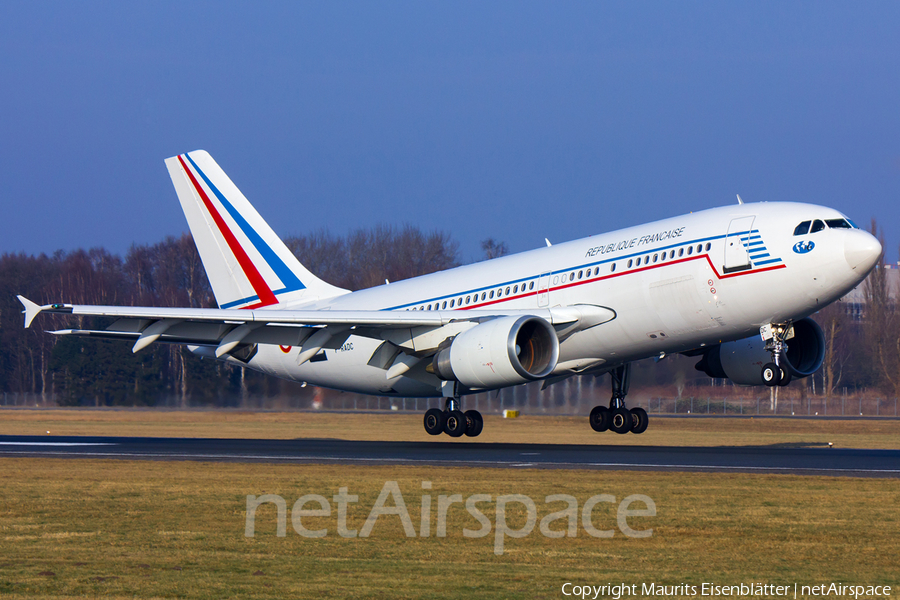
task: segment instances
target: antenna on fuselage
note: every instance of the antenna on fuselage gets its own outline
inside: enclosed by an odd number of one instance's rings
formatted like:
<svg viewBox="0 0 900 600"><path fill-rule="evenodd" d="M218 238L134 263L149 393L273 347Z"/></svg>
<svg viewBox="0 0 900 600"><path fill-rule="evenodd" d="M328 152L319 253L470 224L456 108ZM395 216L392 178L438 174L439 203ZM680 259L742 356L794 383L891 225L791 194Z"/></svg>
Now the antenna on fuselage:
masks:
<svg viewBox="0 0 900 600"><path fill-rule="evenodd" d="M548 238L545 238L546 245L547 247L551 247L552 245Z"/></svg>
<svg viewBox="0 0 900 600"><path fill-rule="evenodd" d="M739 194L736 194L736 195L739 205L743 205L744 203Z"/></svg>

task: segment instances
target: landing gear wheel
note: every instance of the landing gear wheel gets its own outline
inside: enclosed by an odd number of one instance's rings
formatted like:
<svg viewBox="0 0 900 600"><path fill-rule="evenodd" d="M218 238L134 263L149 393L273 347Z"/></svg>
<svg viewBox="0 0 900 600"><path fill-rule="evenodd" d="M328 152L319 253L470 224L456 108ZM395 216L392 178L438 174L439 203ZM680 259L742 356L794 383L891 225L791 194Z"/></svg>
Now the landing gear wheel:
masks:
<svg viewBox="0 0 900 600"><path fill-rule="evenodd" d="M781 386L786 386L792 381L792 376L790 372L786 369L781 369L781 378L776 385Z"/></svg>
<svg viewBox="0 0 900 600"><path fill-rule="evenodd" d="M643 433L648 427L648 415L646 411L639 407L637 407L630 410L633 420L633 424L631 430L632 433L637 434Z"/></svg>
<svg viewBox="0 0 900 600"><path fill-rule="evenodd" d="M762 379L765 384L766 385L771 387L777 385L779 381L783 378L783 374L780 368L774 363L768 363L763 366L761 373Z"/></svg>
<svg viewBox="0 0 900 600"><path fill-rule="evenodd" d="M465 435L469 437L477 437L483 431L483 416L476 410L469 410L464 413L467 423L465 431Z"/></svg>
<svg viewBox="0 0 900 600"><path fill-rule="evenodd" d="M458 410L451 410L446 415L446 419L444 423L444 432L453 437L460 437L466 432L468 423L465 414Z"/></svg>
<svg viewBox="0 0 900 600"><path fill-rule="evenodd" d="M603 406L597 406L592 409L589 419L591 427L595 432L603 432L608 430L611 422L611 415L610 410Z"/></svg>
<svg viewBox="0 0 900 600"><path fill-rule="evenodd" d="M633 428L633 418L631 412L627 408L621 407L611 411L611 416L610 429L619 434L626 434Z"/></svg>
<svg viewBox="0 0 900 600"><path fill-rule="evenodd" d="M433 408L426 411L424 418L424 426L427 433L431 435L439 435L444 432L445 413L439 409Z"/></svg>

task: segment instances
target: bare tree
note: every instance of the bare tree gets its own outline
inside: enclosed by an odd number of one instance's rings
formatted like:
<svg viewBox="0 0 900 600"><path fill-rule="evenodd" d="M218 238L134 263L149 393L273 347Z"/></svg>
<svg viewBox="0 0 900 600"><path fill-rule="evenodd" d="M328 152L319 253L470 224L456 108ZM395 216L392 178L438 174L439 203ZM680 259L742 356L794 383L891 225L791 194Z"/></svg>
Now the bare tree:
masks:
<svg viewBox="0 0 900 600"><path fill-rule="evenodd" d="M900 336L898 330L896 315L896 307L893 301L884 261L883 254L878 263L866 280L864 286L865 308L864 327L867 350L871 353L875 372L882 378L884 385L900 396L900 377L898 377L898 357L900 357ZM880 233L876 220L872 219L871 232L883 242L884 238Z"/></svg>
<svg viewBox="0 0 900 600"><path fill-rule="evenodd" d="M508 245L504 242L496 240L492 237L486 239L481 242L481 247L484 253L484 260L488 260L509 254L509 250Z"/></svg>

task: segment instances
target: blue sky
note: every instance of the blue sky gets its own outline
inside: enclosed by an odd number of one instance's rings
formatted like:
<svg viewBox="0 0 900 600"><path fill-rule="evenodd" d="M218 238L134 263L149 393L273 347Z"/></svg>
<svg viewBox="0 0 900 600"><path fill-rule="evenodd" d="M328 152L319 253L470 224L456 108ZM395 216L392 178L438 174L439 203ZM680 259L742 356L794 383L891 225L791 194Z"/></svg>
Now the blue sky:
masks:
<svg viewBox="0 0 900 600"><path fill-rule="evenodd" d="M677 2L567 3L108 2L8 2L0 4L0 252L38 253L98 245L123 254L132 243L153 243L187 229L162 159L198 147L209 151L280 235L306 233L325 226L335 234L377 223L405 223L452 232L465 260L480 256L479 241L493 235L518 251L627 226L736 201L806 201L835 207L863 225L876 216L886 230L888 258L896 262L900 228L900 3Z"/></svg>

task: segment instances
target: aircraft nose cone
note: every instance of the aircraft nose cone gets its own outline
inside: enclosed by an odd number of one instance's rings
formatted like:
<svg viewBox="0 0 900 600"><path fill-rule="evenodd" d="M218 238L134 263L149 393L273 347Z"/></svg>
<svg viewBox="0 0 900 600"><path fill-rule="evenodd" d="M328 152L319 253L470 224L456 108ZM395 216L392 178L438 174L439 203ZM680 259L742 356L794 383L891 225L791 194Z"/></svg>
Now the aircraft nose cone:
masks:
<svg viewBox="0 0 900 600"><path fill-rule="evenodd" d="M844 253L846 261L850 268L864 274L869 272L875 265L881 256L883 251L882 246L876 238L867 232L857 230L848 232L844 244Z"/></svg>

